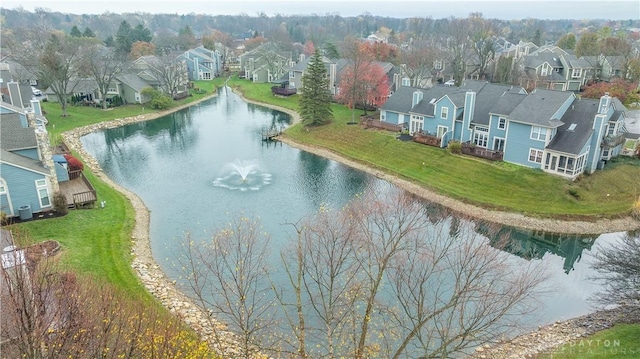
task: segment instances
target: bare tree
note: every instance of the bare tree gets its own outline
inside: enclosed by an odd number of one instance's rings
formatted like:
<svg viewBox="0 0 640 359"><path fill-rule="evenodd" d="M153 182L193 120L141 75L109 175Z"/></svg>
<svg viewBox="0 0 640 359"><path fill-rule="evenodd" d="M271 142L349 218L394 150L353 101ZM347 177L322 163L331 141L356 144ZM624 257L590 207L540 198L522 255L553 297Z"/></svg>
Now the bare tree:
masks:
<svg viewBox="0 0 640 359"><path fill-rule="evenodd" d="M376 195L370 194L351 202L341 211L321 212L304 224L301 239L301 268L304 293L301 312L304 317L307 348L320 348L308 351L311 357L346 357L361 358L375 356L394 358L418 355L428 358L449 357L467 352L472 347L505 335L522 323L517 319L534 309L535 299L546 276L545 270L534 263L528 263L514 270L509 254L491 247L466 223L441 221L434 225L426 208L419 200L403 194Z"/></svg>
<svg viewBox="0 0 640 359"><path fill-rule="evenodd" d="M344 40L341 47L341 53L343 57L349 61L348 65L352 74L349 79L349 83L345 83L345 87L349 89L350 93L347 97L349 97L348 105L352 108L352 118L351 123L355 123L355 109L358 99L365 98L362 82L363 74L361 70L365 63L371 63L371 60L365 51L362 51L361 42L353 37L349 37Z"/></svg>
<svg viewBox="0 0 640 359"><path fill-rule="evenodd" d="M81 62L81 55L87 44L97 41L95 39L79 38L71 37L62 32L40 32L32 30L25 34L26 40L21 42L15 41L9 41L8 45L11 50L12 58L28 70L32 74L41 81L49 86L56 96L61 105L62 111L62 116L67 116L66 109L68 100L67 96L73 92L74 82L82 69Z"/></svg>
<svg viewBox="0 0 640 359"><path fill-rule="evenodd" d="M413 41L408 49L400 51L399 60L403 67L403 72L407 75L410 80L410 85L414 87L426 87L425 80L431 76L431 70L433 67L435 58L433 48L427 41Z"/></svg>
<svg viewBox="0 0 640 359"><path fill-rule="evenodd" d="M108 104L106 100L109 89L116 77L122 70L126 60L112 48L107 48L101 45L93 45L85 54L85 65L88 71L95 80L98 86L98 90L102 99L102 108L106 109Z"/></svg>
<svg viewBox="0 0 640 359"><path fill-rule="evenodd" d="M456 86L460 86L464 79L466 71L466 54L469 49L469 29L467 20L453 17L448 20L446 29L447 35L447 46L450 53L453 74Z"/></svg>
<svg viewBox="0 0 640 359"><path fill-rule="evenodd" d="M184 256L179 259L189 286L199 304L210 311L213 318L228 325L230 330L238 337L240 354L244 358L250 358L256 350L263 350L271 345L265 344L272 335L275 323L274 314L275 300L271 294L271 288L267 279L267 256L271 239L264 233L259 221L242 217L232 219L228 227L217 232L207 243L197 243L187 236L184 245ZM219 344L225 344L222 332L214 333ZM212 326L217 328L217 323L212 320Z"/></svg>
<svg viewBox="0 0 640 359"><path fill-rule="evenodd" d="M472 13L469 18L471 30L471 48L476 58L476 70L478 75L478 79L484 80L487 74L488 67L494 59L495 51L493 39L494 31L493 31L491 22L483 18L481 13Z"/></svg>
<svg viewBox="0 0 640 359"><path fill-rule="evenodd" d="M603 289L595 295L592 299L597 303L604 306L613 305L625 305L640 308L640 236L627 233L619 239L608 246L600 245L597 252L594 256L596 260L592 266L598 274L592 278L603 285Z"/></svg>
<svg viewBox="0 0 640 359"><path fill-rule="evenodd" d="M164 93L173 97L187 89L188 77L186 64L182 61L177 60L174 56L168 55L164 56L155 56L149 60L149 69L158 80L160 87Z"/></svg>
<svg viewBox="0 0 640 359"><path fill-rule="evenodd" d="M54 258L46 255L54 252L47 246L34 245L30 247L3 254L3 261L1 295L2 303L1 329L3 357L42 358L129 358L176 357L189 354L193 357L205 357L210 350L178 320L156 306L122 292L107 284L88 277L78 277L74 274L62 271Z"/></svg>
<svg viewBox="0 0 640 359"><path fill-rule="evenodd" d="M391 192L383 194L364 194L338 210L323 207L317 214L294 225L298 237L282 255L285 279L292 286L290 291L271 281L285 326L275 337L282 344L278 347L264 342L262 332L268 328L275 331L273 301L265 293L266 287L259 281L263 275L266 241L259 237L256 223L245 219L235 220L232 225L215 236L212 243L204 246L189 241L185 267L193 290L200 303L241 337L242 355L249 356L253 347L304 358L358 358L375 357L396 358L419 355L428 358L446 358L466 353L473 347L511 333L534 307L547 273L538 263L530 262L514 267L513 258L507 253L494 248L474 230L472 222L441 220L443 213L433 214L422 201L403 193Z"/></svg>

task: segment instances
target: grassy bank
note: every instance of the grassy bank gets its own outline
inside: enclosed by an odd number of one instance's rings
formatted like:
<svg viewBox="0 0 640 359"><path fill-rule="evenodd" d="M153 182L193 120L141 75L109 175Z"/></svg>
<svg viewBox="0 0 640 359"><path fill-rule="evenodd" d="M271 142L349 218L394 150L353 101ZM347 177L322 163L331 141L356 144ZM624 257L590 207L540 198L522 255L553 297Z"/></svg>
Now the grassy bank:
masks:
<svg viewBox="0 0 640 359"><path fill-rule="evenodd" d="M637 338L640 338L640 325L623 324L619 324L611 328L600 332L586 338L579 339L561 346L548 353L536 357L536 359L589 359L622 358L636 358L640 357L640 343Z"/></svg>
<svg viewBox="0 0 640 359"><path fill-rule="evenodd" d="M640 161L626 158L619 159L608 165L606 170L583 176L578 181L572 182L535 170L502 162L492 162L469 156L452 155L445 150L415 143L398 141L394 133L374 130L363 130L359 125L349 125L353 115L352 111L343 106L333 105L334 120L330 125L313 128L306 128L299 124L286 131L286 135L297 142L327 148L347 157L412 181L441 194L475 205L534 216L568 219L583 219L609 218L629 214L635 201L640 193ZM254 84L234 78L228 85L238 88L247 98L296 110L298 105L298 95L288 98L272 97L268 84ZM355 113L358 120L361 111Z"/></svg>

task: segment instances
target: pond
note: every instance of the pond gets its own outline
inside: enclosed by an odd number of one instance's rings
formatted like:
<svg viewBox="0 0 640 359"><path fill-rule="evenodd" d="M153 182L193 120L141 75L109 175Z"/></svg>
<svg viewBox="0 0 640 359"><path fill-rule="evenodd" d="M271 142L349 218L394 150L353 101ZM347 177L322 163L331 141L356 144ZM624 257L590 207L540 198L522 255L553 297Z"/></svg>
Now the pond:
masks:
<svg viewBox="0 0 640 359"><path fill-rule="evenodd" d="M199 240L204 240L239 214L252 217L259 216L266 231L274 238L275 247L282 244L294 233L291 224L325 206L339 208L356 195L368 191L384 192L397 190L392 184L341 164L276 142L262 141L262 132L271 128L285 128L291 119L287 114L245 102L228 88L219 89L219 96L158 119L86 135L81 139L85 149L96 158L105 173L117 183L139 195L151 211L150 236L154 257L169 277L179 280L180 274L173 268L186 232ZM587 299L598 288L587 279L592 273L589 266L596 242L604 245L620 235L615 233L592 236L553 235L548 233L503 227L488 240L495 246L502 234L509 232L511 240L502 249L514 255L514 264L540 260L551 272L550 286L552 290L540 300L544 305L531 321L533 327L591 312ZM472 224L478 233L484 234L482 223ZM440 220L450 220L450 215L446 214ZM439 206L432 205L437 214Z"/></svg>

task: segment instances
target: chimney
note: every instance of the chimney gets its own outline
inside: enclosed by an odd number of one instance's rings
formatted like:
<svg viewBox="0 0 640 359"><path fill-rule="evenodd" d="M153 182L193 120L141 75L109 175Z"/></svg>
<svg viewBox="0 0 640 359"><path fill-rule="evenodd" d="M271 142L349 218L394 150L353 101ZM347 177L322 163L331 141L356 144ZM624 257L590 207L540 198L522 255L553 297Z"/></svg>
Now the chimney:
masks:
<svg viewBox="0 0 640 359"><path fill-rule="evenodd" d="M30 102L32 110L36 115L41 116L43 115L42 112L40 101L35 99L32 99Z"/></svg>
<svg viewBox="0 0 640 359"><path fill-rule="evenodd" d="M38 125L35 113L31 112L27 112L26 115L29 127L34 128L37 141L38 150L40 159L45 167L49 170L49 180L52 192L55 193L59 192L59 186L55 169L55 165L53 161L53 154L52 152L48 134L43 125Z"/></svg>
<svg viewBox="0 0 640 359"><path fill-rule="evenodd" d="M9 94L9 101L12 105L20 108L24 108L23 104L20 90L19 85L17 82L12 81L7 83L8 90Z"/></svg>
<svg viewBox="0 0 640 359"><path fill-rule="evenodd" d="M598 113L601 114L606 114L609 108L611 101L611 97L609 96L609 92L605 92L604 96L601 97L600 100L598 108Z"/></svg>

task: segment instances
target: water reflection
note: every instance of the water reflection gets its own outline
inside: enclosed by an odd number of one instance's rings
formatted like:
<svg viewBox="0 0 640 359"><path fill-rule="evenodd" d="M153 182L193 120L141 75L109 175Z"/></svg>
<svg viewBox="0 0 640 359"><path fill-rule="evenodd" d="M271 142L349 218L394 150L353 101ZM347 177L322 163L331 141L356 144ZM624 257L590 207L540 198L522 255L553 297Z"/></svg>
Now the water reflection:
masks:
<svg viewBox="0 0 640 359"><path fill-rule="evenodd" d="M476 222L476 231L488 237L491 245L495 247L528 260L537 259L541 259L548 253L554 254L564 259L563 266L564 273L567 274L574 270L575 263L579 261L584 251L590 251L598 236L563 234L558 234L535 230L517 229L509 227L500 227L483 222Z"/></svg>

